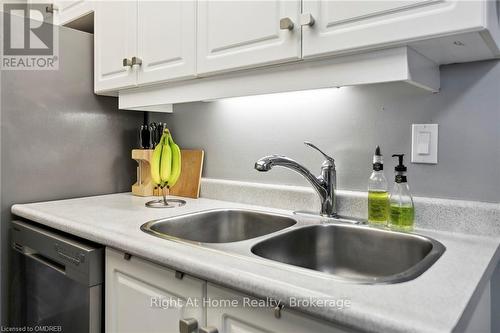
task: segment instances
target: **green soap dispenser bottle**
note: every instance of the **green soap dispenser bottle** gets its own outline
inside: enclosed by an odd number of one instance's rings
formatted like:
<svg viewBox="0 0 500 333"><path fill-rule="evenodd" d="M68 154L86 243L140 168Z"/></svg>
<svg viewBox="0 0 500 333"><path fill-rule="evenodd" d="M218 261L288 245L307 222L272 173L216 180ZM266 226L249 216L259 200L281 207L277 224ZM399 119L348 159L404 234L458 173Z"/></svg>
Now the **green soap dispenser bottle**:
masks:
<svg viewBox="0 0 500 333"><path fill-rule="evenodd" d="M377 146L373 158L373 171L369 179L368 186L368 222L373 225L380 225L385 226L388 222L389 206L388 183L383 171L383 159L379 146Z"/></svg>
<svg viewBox="0 0 500 333"><path fill-rule="evenodd" d="M395 154L391 156L398 158L398 164L395 168L395 184L390 196L390 224L389 222L391 228L407 231L412 231L414 224L414 205L407 180L406 171L407 173L407 168L403 164L404 154Z"/></svg>

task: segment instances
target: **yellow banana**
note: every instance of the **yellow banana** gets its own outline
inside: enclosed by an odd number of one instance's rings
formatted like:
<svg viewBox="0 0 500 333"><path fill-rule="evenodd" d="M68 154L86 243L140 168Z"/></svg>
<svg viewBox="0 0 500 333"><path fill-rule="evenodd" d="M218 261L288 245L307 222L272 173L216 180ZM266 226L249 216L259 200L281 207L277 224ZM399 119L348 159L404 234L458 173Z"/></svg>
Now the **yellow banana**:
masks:
<svg viewBox="0 0 500 333"><path fill-rule="evenodd" d="M160 175L160 167L161 159L163 144L163 140L160 140L160 141L156 146L152 154L150 165L151 174L153 182L158 185L162 185L162 183Z"/></svg>
<svg viewBox="0 0 500 333"><path fill-rule="evenodd" d="M163 142L162 149L160 168L160 176L162 183L166 184L171 174L172 160L172 151L170 146L168 143L168 139L170 134L167 129L167 131L165 131L162 137L163 140L160 140Z"/></svg>
<svg viewBox="0 0 500 333"><path fill-rule="evenodd" d="M177 182L180 176L181 172L181 152L179 147L173 140L172 136L170 134L169 139L169 144L171 148L172 154L172 165L171 174L167 182L168 187L173 187Z"/></svg>

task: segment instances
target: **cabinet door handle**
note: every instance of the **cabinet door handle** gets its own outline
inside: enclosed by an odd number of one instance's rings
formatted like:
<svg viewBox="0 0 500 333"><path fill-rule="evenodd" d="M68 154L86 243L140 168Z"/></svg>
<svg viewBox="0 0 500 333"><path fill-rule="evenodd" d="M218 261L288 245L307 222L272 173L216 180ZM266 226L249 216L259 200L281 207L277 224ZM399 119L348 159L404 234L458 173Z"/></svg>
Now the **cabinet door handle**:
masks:
<svg viewBox="0 0 500 333"><path fill-rule="evenodd" d="M128 58L123 58L122 62L123 66L123 67L132 66L133 64L132 65L132 60Z"/></svg>
<svg viewBox="0 0 500 333"><path fill-rule="evenodd" d="M292 20L288 17L286 17L281 19L280 20L280 29L283 30L291 30L294 28L294 24Z"/></svg>
<svg viewBox="0 0 500 333"><path fill-rule="evenodd" d="M300 25L303 26L313 26L315 22L314 17L309 13L302 13L300 17Z"/></svg>
<svg viewBox="0 0 500 333"><path fill-rule="evenodd" d="M211 327L200 328L198 331L198 333L218 333L218 329L214 327L213 327L209 326Z"/></svg>
<svg viewBox="0 0 500 333"><path fill-rule="evenodd" d="M278 304L274 309L273 312L276 319L280 319L281 317L281 313L284 306L282 304Z"/></svg>
<svg viewBox="0 0 500 333"><path fill-rule="evenodd" d="M142 59L134 56L133 58L132 56L132 66L136 65L141 66L142 64Z"/></svg>
<svg viewBox="0 0 500 333"><path fill-rule="evenodd" d="M179 332L182 333L197 333L198 331L198 323L196 319L194 318L188 318L184 319L181 319L179 322Z"/></svg>

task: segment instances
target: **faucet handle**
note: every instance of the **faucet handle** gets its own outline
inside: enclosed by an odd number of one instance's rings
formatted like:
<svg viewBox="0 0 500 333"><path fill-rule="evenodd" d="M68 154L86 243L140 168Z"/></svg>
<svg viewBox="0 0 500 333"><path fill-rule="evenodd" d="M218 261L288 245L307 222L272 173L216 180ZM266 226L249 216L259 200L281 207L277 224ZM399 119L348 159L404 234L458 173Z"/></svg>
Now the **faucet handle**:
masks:
<svg viewBox="0 0 500 333"><path fill-rule="evenodd" d="M334 164L334 159L330 156L325 153L315 145L313 143L306 141L304 141L304 143L305 145L310 147L316 150L322 154L325 158L325 159L333 164Z"/></svg>

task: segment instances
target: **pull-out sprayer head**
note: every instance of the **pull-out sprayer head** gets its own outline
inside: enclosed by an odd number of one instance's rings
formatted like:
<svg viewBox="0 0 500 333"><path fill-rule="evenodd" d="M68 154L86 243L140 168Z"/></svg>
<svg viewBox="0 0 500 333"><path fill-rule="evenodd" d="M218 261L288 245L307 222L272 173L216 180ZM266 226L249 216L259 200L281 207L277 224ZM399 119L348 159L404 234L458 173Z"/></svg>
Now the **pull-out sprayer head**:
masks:
<svg viewBox="0 0 500 333"><path fill-rule="evenodd" d="M267 156L256 161L254 167L257 171L262 172L266 172L272 169L273 165L272 160L272 158L276 156L274 155L271 156Z"/></svg>

